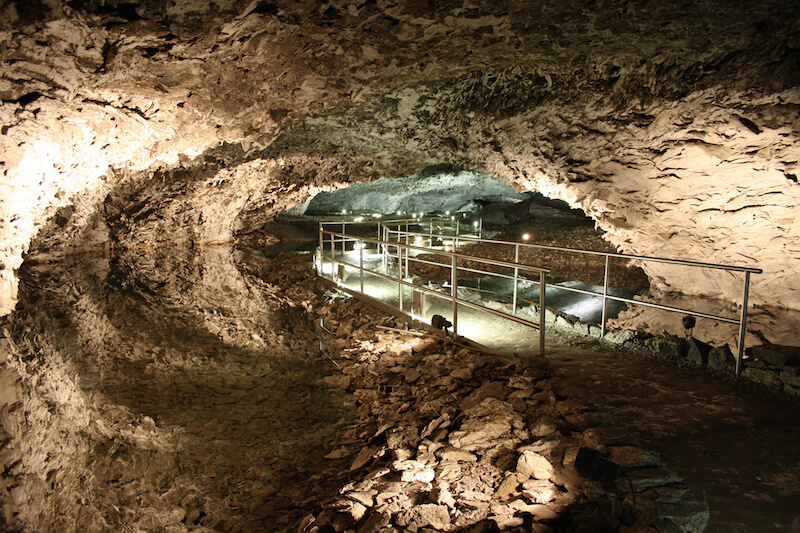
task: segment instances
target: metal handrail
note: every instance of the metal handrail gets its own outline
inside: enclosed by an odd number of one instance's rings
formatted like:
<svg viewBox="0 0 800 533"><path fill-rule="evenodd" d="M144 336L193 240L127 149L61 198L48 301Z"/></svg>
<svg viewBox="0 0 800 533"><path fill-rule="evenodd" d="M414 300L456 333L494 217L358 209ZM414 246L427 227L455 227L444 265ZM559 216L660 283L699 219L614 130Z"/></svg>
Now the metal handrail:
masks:
<svg viewBox="0 0 800 533"><path fill-rule="evenodd" d="M487 239L464 235L456 237L458 241L464 241L515 246L515 261L519 261L519 248L531 248L574 253L585 255L601 256L605 258L603 294L573 287L558 286L560 289L602 297L603 301L601 335L605 337L606 329L608 299L625 303L655 308L673 312L682 312L726 323L739 324L739 331L735 374L740 374L743 369L744 341L746 334L747 308L749 296L750 275L764 273L761 268L747 267L683 260L607 252L602 252L561 247ZM609 294L609 271L611 258L619 258L632 260L657 262L699 268L717 269L733 272L740 272L744 274L743 292L740 317L736 319L694 311L666 305L614 296ZM424 237L431 238L444 236L439 234L402 231L398 230L387 230L391 233L396 234L399 240L401 236L410 237ZM516 312L518 274L515 270L515 276L513 300L513 308Z"/></svg>
<svg viewBox="0 0 800 533"><path fill-rule="evenodd" d="M717 264L692 261L646 256L623 254L612 252L604 252L552 246L487 239L465 235L459 235L459 240L469 240L484 243L508 245L525 248L525 247L577 253L588 255L594 255L637 260L643 260L689 266L743 272L747 272L760 274L764 271L759 268ZM408 235L434 237L453 237L450 235L432 234L428 234L416 232L403 232L400 230L389 230L392 232L408 233Z"/></svg>
<svg viewBox="0 0 800 533"><path fill-rule="evenodd" d="M364 271L398 283L399 295L399 309L403 312L403 287L407 286L425 293L432 293L438 297L452 301L453 331L457 334L458 320L457 305L463 305L478 309L537 328L539 332L539 342L540 354L545 355L545 293L549 269L477 257L450 251L438 251L434 252L450 258L451 284L451 294L447 295L434 290L409 283L403 279L403 250L407 251L405 261L409 261L407 250L430 252L430 248L386 240L355 236L323 229L320 223L320 259L330 259L332 266L332 274L334 278L335 264L339 264L359 269L360 274L361 292L364 292ZM540 289L539 316L539 324L467 301L457 297L458 281L458 270L469 270L458 266L458 259L473 261L538 273ZM397 279L385 274L364 268L363 254L364 248L359 248L359 265L345 261L346 242L374 243L379 247L397 247L398 271ZM340 258L336 257L336 242L342 242L342 253ZM328 242L330 246L330 255L325 256L325 246ZM449 266L443 263L444 268Z"/></svg>

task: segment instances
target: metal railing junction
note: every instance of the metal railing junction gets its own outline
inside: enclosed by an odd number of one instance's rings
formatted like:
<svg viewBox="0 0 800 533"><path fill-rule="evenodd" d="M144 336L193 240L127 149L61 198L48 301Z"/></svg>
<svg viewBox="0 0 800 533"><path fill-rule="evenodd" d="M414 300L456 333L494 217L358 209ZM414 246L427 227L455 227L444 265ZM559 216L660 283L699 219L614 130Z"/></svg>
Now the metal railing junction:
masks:
<svg viewBox="0 0 800 533"><path fill-rule="evenodd" d="M479 310L538 329L540 354L545 354L545 294L549 269L472 256L448 250L439 250L415 244L354 235L326 229L321 222L319 236L318 273L325 275L325 261L329 261L331 277L341 283L345 273L337 269L344 267L354 268L358 270L360 293L365 294L365 273L398 284L398 310L405 313L406 309L404 300L403 287L409 288L412 292L411 317L422 318L422 304L418 302L415 310L415 292L450 301L453 333L458 335L458 306L461 305ZM460 272L483 273L483 271L459 265L459 261L491 265L516 271L528 272L537 275L540 288L538 323L466 300L458 296ZM408 265L413 262L433 264L449 270L449 294L431 288L407 282ZM420 260L414 257L413 251L445 257L447 262ZM381 258L380 268L369 268L365 263L365 254ZM381 225L378 231L387 232L386 226ZM358 262L354 262L353 252L357 252ZM340 226L342 222L338 221L333 225ZM394 275L390 273L393 267L396 271Z"/></svg>
<svg viewBox="0 0 800 533"><path fill-rule="evenodd" d="M545 308L544 303L547 269L519 263L520 250L525 248L572 253L588 256L598 256L604 258L604 276L602 293L576 287L558 285L559 289L596 297L602 298L601 338L605 336L608 313L608 302L612 300L631 305L639 305L738 325L738 341L735 372L739 375L743 369L748 303L751 274L759 274L764 272L758 268L595 251L488 239L482 237L482 222L457 223L448 228L452 233L444 230L444 219L426 220L411 219L407 220L393 220L377 223L377 239L367 239L347 234L347 222L320 223L320 251L324 257L323 235L330 237L330 247L334 252L325 257L333 262L343 262L335 259L335 244L340 242L343 256L347 242L369 242L381 247L383 269L397 259L399 284L412 285L402 280L402 273L408 274L408 265L413 261L441 266L447 264L411 257L409 251L424 252L430 254L441 254L451 258L451 277L455 278L456 283L452 283L453 305L460 303L485 310L529 325L538 326L516 316L519 300L519 281L531 281L522 275L522 271L540 273L540 310ZM612 258L649 262L653 262L742 273L744 278L739 318L733 318L652 302L611 295L609 281L610 262ZM513 280L512 315L507 314L455 298L458 278L457 271L494 276ZM512 246L514 250L514 262L499 261L455 252L447 249L455 250L462 245L479 243ZM454 267L457 258L471 262L508 268L513 274L504 274L466 267ZM540 312L540 345L543 354L544 313ZM341 224L342 232L338 233L324 229L327 224ZM458 233L464 229L475 230L476 234ZM411 231L413 225L429 231ZM375 272L370 272L375 275L386 276ZM460 220L456 217L449 222Z"/></svg>

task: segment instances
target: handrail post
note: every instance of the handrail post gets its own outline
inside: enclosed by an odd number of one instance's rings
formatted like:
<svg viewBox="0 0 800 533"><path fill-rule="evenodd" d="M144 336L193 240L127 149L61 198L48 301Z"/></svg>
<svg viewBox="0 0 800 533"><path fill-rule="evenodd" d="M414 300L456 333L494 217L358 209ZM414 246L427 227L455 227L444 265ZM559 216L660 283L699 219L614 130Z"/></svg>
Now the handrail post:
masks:
<svg viewBox="0 0 800 533"><path fill-rule="evenodd" d="M346 235L346 222L342 221L342 236L343 234L342 241L342 253L343 257L344 257L346 250L346 237L343 236Z"/></svg>
<svg viewBox="0 0 800 533"><path fill-rule="evenodd" d="M319 268L317 272L318 275L322 275L324 268L324 254L323 231L323 224L320 220L319 227L319 255L320 253L319 262Z"/></svg>
<svg viewBox="0 0 800 533"><path fill-rule="evenodd" d="M388 247L386 243L388 239L388 229L385 225L383 228L383 239L382 237L383 244L381 244L382 252L382 269L384 273L389 273L387 272L388 266Z"/></svg>
<svg viewBox="0 0 800 533"><path fill-rule="evenodd" d="M400 240L398 235L397 250L398 254L398 272L399 308L402 313L403 309L403 288L402 279L403 267L402 263L403 255L403 249L402 251Z"/></svg>
<svg viewBox="0 0 800 533"><path fill-rule="evenodd" d="M743 293L743 297L740 322L739 335L738 350L736 362L736 375L740 375L743 370L743 359L745 347L746 326L749 292L750 272L745 270Z"/></svg>
<svg viewBox="0 0 800 533"><path fill-rule="evenodd" d="M405 273L405 277L408 277L409 273L409 250L407 246L405 249L405 253L406 255L404 265ZM405 244L408 245L409 243L409 233L410 232L406 231L405 236Z"/></svg>
<svg viewBox="0 0 800 533"><path fill-rule="evenodd" d="M335 233L331 232L331 280L335 279L335 245L334 234Z"/></svg>
<svg viewBox="0 0 800 533"><path fill-rule="evenodd" d="M607 299L609 287L609 279L610 259L610 255L605 255L604 281L603 298L602 315L601 322L601 338L605 337L606 330L607 310Z"/></svg>
<svg viewBox="0 0 800 533"><path fill-rule="evenodd" d="M454 254L451 258L451 288L452 304L453 326L453 331L454 335L458 335L457 322L458 324L457 315L457 304L456 300L457 296L457 285L458 281L457 270L457 259Z"/></svg>
<svg viewBox="0 0 800 533"><path fill-rule="evenodd" d="M364 243L361 243L359 250L359 261L360 283L360 291L363 295L364 291L364 268L363 261Z"/></svg>
<svg viewBox="0 0 800 533"><path fill-rule="evenodd" d="M540 285L539 306L540 304L539 313L539 352L541 356L545 356L545 331L546 317L545 319L546 311L546 271L540 271Z"/></svg>
<svg viewBox="0 0 800 533"><path fill-rule="evenodd" d="M515 266L514 271L514 278L512 306L512 314L516 314L517 309L518 293L518 282L519 268ZM515 244L515 257L514 262L518 264L519 262L519 244Z"/></svg>

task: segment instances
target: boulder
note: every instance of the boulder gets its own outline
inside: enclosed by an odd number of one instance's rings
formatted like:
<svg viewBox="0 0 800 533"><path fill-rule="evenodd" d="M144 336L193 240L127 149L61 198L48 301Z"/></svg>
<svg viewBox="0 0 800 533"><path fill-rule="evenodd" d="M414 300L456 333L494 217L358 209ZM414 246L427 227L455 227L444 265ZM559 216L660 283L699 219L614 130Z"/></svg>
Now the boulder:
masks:
<svg viewBox="0 0 800 533"><path fill-rule="evenodd" d="M610 331L606 332L604 339L608 342L615 344L622 344L628 341L632 340L637 336L638 332L633 330L620 329L622 330L618 330Z"/></svg>
<svg viewBox="0 0 800 533"><path fill-rule="evenodd" d="M689 338L687 341L687 346L686 359L691 362L698 364L706 365L708 364L709 354L712 347L705 343L694 338Z"/></svg>
<svg viewBox="0 0 800 533"><path fill-rule="evenodd" d="M709 510L707 502L696 497L687 489L660 489L656 504L658 516L656 522L659 531L666 533L697 533L705 531L709 520Z"/></svg>
<svg viewBox="0 0 800 533"><path fill-rule="evenodd" d="M719 347L715 347L710 350L708 356L708 366L716 370L729 370L733 368L735 364L734 356L727 344Z"/></svg>
<svg viewBox="0 0 800 533"><path fill-rule="evenodd" d="M517 472L526 476L539 480L549 480L554 476L555 470L553 466L544 456L532 451L527 450L522 453L517 464Z"/></svg>
<svg viewBox="0 0 800 533"><path fill-rule="evenodd" d="M792 346L770 345L762 345L750 348L748 352L751 356L760 361L775 365L800 365L800 347Z"/></svg>
<svg viewBox="0 0 800 533"><path fill-rule="evenodd" d="M682 338L674 336L657 336L646 340L645 343L655 354L662 355L667 357L678 358L682 357L686 350L686 340Z"/></svg>

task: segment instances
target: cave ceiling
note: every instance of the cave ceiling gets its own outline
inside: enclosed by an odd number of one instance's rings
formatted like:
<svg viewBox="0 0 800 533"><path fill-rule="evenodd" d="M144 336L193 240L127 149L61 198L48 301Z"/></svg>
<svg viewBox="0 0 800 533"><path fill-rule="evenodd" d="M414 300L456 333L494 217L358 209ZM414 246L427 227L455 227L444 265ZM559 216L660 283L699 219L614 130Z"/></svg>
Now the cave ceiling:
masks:
<svg viewBox="0 0 800 533"><path fill-rule="evenodd" d="M537 190L584 210L622 252L759 266L766 272L754 279L753 302L800 308L800 224L797 219L800 196L800 6L794 1L688 1L684 2L575 0L469 2L444 0L340 2L231 1L62 2L3 2L0 18L0 87L3 152L0 211L0 311L8 313L16 301L16 270L25 258L48 260L68 252L158 245L227 242L315 194L354 182L406 176L432 165L449 164L499 177L519 191ZM740 278L701 272L680 289L736 299L741 290ZM648 272L656 286L677 287L691 277L683 272L652 268Z"/></svg>

